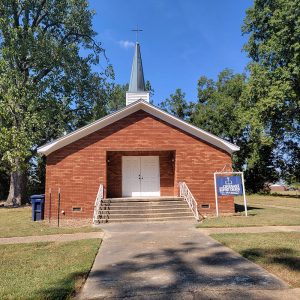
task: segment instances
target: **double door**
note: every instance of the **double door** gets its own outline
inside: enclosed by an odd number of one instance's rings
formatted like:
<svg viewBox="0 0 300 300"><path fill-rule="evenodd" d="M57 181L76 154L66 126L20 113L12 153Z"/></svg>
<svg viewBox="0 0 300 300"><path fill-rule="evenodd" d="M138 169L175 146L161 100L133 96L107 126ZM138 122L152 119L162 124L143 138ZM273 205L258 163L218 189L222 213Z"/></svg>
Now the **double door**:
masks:
<svg viewBox="0 0 300 300"><path fill-rule="evenodd" d="M159 156L122 156L122 197L148 196L160 196L160 183L159 160Z"/></svg>

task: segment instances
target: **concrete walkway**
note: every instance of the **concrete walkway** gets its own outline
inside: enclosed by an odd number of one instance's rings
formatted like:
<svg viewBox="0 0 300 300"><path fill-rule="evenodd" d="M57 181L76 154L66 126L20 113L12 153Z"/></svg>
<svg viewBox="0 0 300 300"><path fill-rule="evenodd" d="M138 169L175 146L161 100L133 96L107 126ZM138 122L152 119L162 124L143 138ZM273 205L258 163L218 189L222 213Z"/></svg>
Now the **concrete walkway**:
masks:
<svg viewBox="0 0 300 300"><path fill-rule="evenodd" d="M163 223L106 224L101 226L105 233L104 239L89 276L77 299L163 299L287 299L291 300L300 298L300 290L289 290L287 284L257 265L245 259L238 254L220 244L196 228L194 223L179 222L175 223Z"/></svg>
<svg viewBox="0 0 300 300"><path fill-rule="evenodd" d="M104 234L103 232L87 232L89 233L85 233L63 234L47 235L37 236L32 236L18 237L4 238L0 238L0 244L17 244L24 243L45 242L64 242L96 238L102 238Z"/></svg>
<svg viewBox="0 0 300 300"><path fill-rule="evenodd" d="M279 232L300 232L300 226L256 226L251 227L232 227L212 228L198 228L201 232L210 235L210 234L229 233L258 233Z"/></svg>

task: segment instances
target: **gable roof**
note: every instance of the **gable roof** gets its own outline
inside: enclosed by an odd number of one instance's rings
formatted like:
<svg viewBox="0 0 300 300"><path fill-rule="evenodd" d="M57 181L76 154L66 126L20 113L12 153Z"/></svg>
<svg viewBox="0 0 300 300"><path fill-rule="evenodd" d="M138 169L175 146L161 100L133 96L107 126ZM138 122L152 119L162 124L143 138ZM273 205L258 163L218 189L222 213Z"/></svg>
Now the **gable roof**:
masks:
<svg viewBox="0 0 300 300"><path fill-rule="evenodd" d="M237 146L208 132L203 130L180 119L150 104L143 100L138 100L114 113L113 113L102 118L68 134L44 145L38 148L37 152L46 156L55 151L84 137L109 125L117 121L126 117L139 110L142 110L152 115L157 118L166 122L206 142L224 150L231 154L232 153L241 149Z"/></svg>

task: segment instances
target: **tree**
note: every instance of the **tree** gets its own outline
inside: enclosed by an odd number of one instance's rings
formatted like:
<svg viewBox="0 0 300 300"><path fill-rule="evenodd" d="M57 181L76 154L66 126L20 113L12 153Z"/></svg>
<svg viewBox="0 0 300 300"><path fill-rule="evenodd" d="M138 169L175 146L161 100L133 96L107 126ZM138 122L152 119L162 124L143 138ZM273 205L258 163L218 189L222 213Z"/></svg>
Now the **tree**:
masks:
<svg viewBox="0 0 300 300"><path fill-rule="evenodd" d="M240 170L245 162L245 158L247 155L247 150L245 146L247 144L246 127L245 125L241 124L241 99L246 83L246 78L245 74L234 74L230 69L225 69L218 75L218 79L216 82L203 76L198 80L198 102L194 107L191 119L192 123L224 139L241 147L241 150L238 155L234 156L235 167Z"/></svg>
<svg viewBox="0 0 300 300"><path fill-rule="evenodd" d="M282 172L281 176L285 177L285 170L289 173L288 177L292 177L290 173L300 169L299 160L293 160L293 167L286 168L285 165L290 162L290 158L297 157L300 145L300 116L299 112L300 104L300 46L299 42L300 22L300 0L256 0L251 8L247 10L247 14L242 29L243 33L250 36L244 48L252 60L248 67L250 73L247 94L249 106L247 112L252 136L259 135L272 150L273 164L279 166Z"/></svg>
<svg viewBox="0 0 300 300"><path fill-rule="evenodd" d="M230 69L225 69L218 75L218 79L214 81L203 76L198 80L198 102L195 106L191 118L192 123L240 147L240 151L233 155L233 166L235 170L245 170L246 187L248 191L256 192L263 188L265 181L276 178L276 171L272 159L273 159L272 148L266 139L260 134L254 135L255 130L250 130L252 124L249 122L250 118L248 112L250 106L247 92L248 82L245 74L234 74Z"/></svg>
<svg viewBox="0 0 300 300"><path fill-rule="evenodd" d="M153 103L153 97L155 92L154 89L153 89L151 84L149 80L147 80L145 84L146 91L149 91L149 100L151 101L149 101L152 105Z"/></svg>
<svg viewBox="0 0 300 300"><path fill-rule="evenodd" d="M118 84L112 83L109 88L109 91L107 95L107 113L111 113L116 111L126 106L126 92L128 91L129 85L128 83L123 85L122 84ZM149 91L150 97L150 103L154 102L153 101L154 89L153 89L149 80L147 80L145 85L146 91Z"/></svg>
<svg viewBox="0 0 300 300"><path fill-rule="evenodd" d="M87 122L94 117L95 111L100 115L105 115L105 76L112 74L110 67L102 74L93 73L90 66L98 63L103 50L100 44L95 41L96 34L92 28L92 18L93 14L85 0L42 0L38 1L22 0L5 0L0 2L0 143L1 163L10 174L10 188L7 204L21 204L25 199L26 176L30 160L34 157L38 146L56 137L66 130L71 130Z"/></svg>
<svg viewBox="0 0 300 300"><path fill-rule="evenodd" d="M170 95L170 97L166 99L159 104L160 108L179 118L187 120L189 118L191 106L190 105L185 98L185 94L180 88L176 89L175 93Z"/></svg>
<svg viewBox="0 0 300 300"><path fill-rule="evenodd" d="M110 113L114 112L126 106L126 93L128 90L129 85L127 84L122 85L118 84L112 84L110 90L108 97L108 101L107 103L108 109L107 107L107 112Z"/></svg>

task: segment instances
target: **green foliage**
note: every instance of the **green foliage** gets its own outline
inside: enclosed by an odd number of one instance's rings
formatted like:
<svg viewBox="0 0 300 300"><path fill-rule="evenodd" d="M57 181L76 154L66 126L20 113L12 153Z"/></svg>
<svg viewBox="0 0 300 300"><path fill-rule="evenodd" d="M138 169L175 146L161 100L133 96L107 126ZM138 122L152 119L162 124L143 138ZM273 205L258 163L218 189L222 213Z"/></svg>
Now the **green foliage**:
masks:
<svg viewBox="0 0 300 300"><path fill-rule="evenodd" d="M126 92L128 91L129 85L128 83L123 85L114 83L110 85L108 89L109 91L107 94L107 113L111 113L116 111L126 106ZM150 103L154 102L153 101L154 89L153 89L149 80L147 80L145 85L146 89L146 90L150 92Z"/></svg>
<svg viewBox="0 0 300 300"><path fill-rule="evenodd" d="M192 118L193 123L233 143L238 143L243 140L243 134L244 130L240 121L241 97L245 84L245 74L235 74L230 70L226 69L220 73L216 82L203 76L198 80L198 102L195 106Z"/></svg>
<svg viewBox="0 0 300 300"><path fill-rule="evenodd" d="M108 105L107 112L110 113L114 112L126 106L126 93L128 90L128 84L123 85L117 84L112 84L111 87L110 94L109 92L107 107Z"/></svg>
<svg viewBox="0 0 300 300"><path fill-rule="evenodd" d="M154 89L153 89L151 84L149 80L147 80L145 84L146 91L150 91L149 92L150 103L153 104L153 97L155 92Z"/></svg>
<svg viewBox="0 0 300 300"><path fill-rule="evenodd" d="M249 34L249 39L244 48L252 60L249 66L250 75L247 93L249 108L245 117L249 119L251 126L251 134L255 135L259 131L272 148L275 156L274 164L281 169L281 176L290 182L293 176L299 179L299 172L296 171L300 169L299 159L300 135L300 116L299 112L300 104L300 4L300 0L256 0L253 6L249 9L242 29L244 34Z"/></svg>
<svg viewBox="0 0 300 300"><path fill-rule="evenodd" d="M235 170L245 170L246 184L247 190L253 192L257 191L264 186L265 181L277 179L277 175L274 169L269 167L272 166L272 146L267 138L257 126L253 131L253 123L250 122L252 115L248 112L252 108L247 92L248 83L245 74L234 74L230 69L225 69L219 74L218 79L214 81L203 76L198 80L198 101L194 107L191 119L192 123L240 147L240 151L234 154L233 159L233 165Z"/></svg>
<svg viewBox="0 0 300 300"><path fill-rule="evenodd" d="M0 2L0 141L1 165L9 171L26 170L30 160L35 154L38 146L58 136L64 131L72 130L85 124L89 121L105 114L107 84L105 80L106 76L113 76L113 72L110 66L101 74L92 72L91 66L98 63L103 50L100 44L94 40L96 34L92 28L92 20L93 12L89 10L88 4L85 0L15 1L7 0Z"/></svg>
<svg viewBox="0 0 300 300"><path fill-rule="evenodd" d="M159 106L162 109L179 118L184 119L188 119L190 114L191 107L190 105L185 98L185 93L180 89L176 89L175 93L170 95L170 97L161 102Z"/></svg>
<svg viewBox="0 0 300 300"><path fill-rule="evenodd" d="M246 186L249 192L258 192L267 181L275 181L280 177L290 182L299 181L300 160L299 156L300 138L300 116L299 112L300 100L300 1L296 0L255 0L253 7L249 9L242 29L244 34L249 34L249 39L244 48L252 60L248 66L248 78L241 74L234 74L228 70L221 71L216 82L205 77L201 77L198 83L198 102L195 106L191 119L193 123L223 138L240 146L241 150L234 157L234 168L245 170Z"/></svg>

